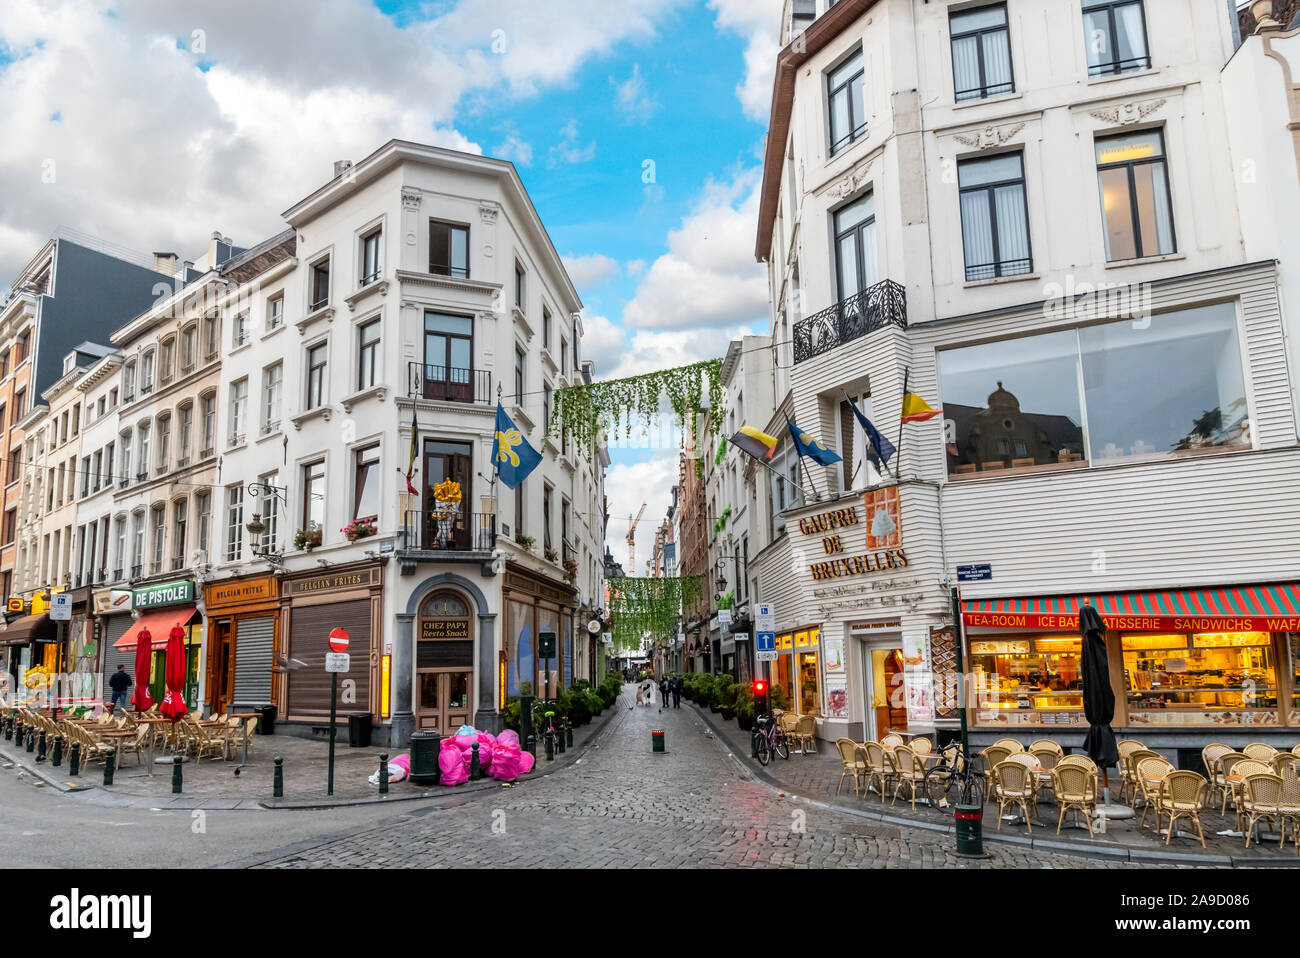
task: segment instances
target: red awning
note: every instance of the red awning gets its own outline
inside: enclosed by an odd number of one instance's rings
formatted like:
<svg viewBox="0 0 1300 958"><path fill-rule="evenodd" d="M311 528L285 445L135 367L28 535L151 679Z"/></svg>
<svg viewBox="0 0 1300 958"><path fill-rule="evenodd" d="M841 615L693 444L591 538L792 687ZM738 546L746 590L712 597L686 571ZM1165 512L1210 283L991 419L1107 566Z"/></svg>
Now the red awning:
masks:
<svg viewBox="0 0 1300 958"><path fill-rule="evenodd" d="M1086 601L1098 610L1109 629L1125 631L1253 631L1286 632L1300 631L1300 583L1265 585L1030 598L964 600L963 621L966 626L1078 631L1078 605Z"/></svg>
<svg viewBox="0 0 1300 958"><path fill-rule="evenodd" d="M171 629L176 626L185 627L196 617L197 611L194 605L183 605L145 613L113 644L115 649L122 650L135 648L141 630L147 628L151 635L151 648L155 651L165 651Z"/></svg>

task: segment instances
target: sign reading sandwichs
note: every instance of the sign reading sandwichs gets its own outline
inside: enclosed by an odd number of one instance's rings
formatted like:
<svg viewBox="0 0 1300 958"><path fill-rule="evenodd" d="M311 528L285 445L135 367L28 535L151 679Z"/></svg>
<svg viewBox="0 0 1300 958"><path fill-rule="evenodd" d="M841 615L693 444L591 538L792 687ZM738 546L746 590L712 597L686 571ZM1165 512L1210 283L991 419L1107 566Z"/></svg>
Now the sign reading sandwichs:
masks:
<svg viewBox="0 0 1300 958"><path fill-rule="evenodd" d="M858 532L861 525L858 507L853 505L799 518L798 529L805 536L818 536L824 559L811 562L809 568L814 581L837 578L861 576L876 572L906 569L910 563L900 543L896 521L886 516L887 532L878 516L872 515L873 529L866 531L866 545L869 551L851 553L843 538L848 532ZM870 547L888 544L887 547L872 551Z"/></svg>

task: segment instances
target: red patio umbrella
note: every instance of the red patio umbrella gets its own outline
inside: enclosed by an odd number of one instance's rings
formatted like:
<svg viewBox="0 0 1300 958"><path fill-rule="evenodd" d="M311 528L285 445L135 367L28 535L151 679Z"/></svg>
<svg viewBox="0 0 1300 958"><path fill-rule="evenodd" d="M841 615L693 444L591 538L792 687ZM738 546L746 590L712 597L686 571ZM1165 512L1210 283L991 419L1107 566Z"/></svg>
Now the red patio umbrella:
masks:
<svg viewBox="0 0 1300 958"><path fill-rule="evenodd" d="M135 663L135 689L132 699L132 705L137 712L145 712L152 706L153 701L148 689L151 671L152 659L152 637L147 628L142 628L138 636Z"/></svg>
<svg viewBox="0 0 1300 958"><path fill-rule="evenodd" d="M167 690L160 708L161 714L175 722L187 714L188 709L184 701L184 692L187 670L186 652L183 642L186 632L179 626L174 626L170 632L166 653L165 678Z"/></svg>

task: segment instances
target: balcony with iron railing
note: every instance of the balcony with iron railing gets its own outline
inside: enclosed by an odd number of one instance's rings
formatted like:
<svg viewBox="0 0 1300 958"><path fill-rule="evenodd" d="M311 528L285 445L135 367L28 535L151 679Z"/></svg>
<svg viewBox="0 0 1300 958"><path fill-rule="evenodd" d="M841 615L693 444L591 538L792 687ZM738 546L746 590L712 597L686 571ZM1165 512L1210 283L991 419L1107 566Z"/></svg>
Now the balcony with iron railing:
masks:
<svg viewBox="0 0 1300 958"><path fill-rule="evenodd" d="M904 288L899 284L890 280L884 280L795 324L793 337L794 361L797 364L816 357L877 330L890 326L906 329L907 325L906 296Z"/></svg>
<svg viewBox="0 0 1300 958"><path fill-rule="evenodd" d="M404 514L397 547L401 554L425 553L432 562L453 552L478 561L491 556L496 544L497 529L495 513L460 513L442 520L433 511L407 510Z"/></svg>
<svg viewBox="0 0 1300 958"><path fill-rule="evenodd" d="M463 369L446 366L410 362L408 366L408 397L468 404L492 404L491 372L487 370Z"/></svg>

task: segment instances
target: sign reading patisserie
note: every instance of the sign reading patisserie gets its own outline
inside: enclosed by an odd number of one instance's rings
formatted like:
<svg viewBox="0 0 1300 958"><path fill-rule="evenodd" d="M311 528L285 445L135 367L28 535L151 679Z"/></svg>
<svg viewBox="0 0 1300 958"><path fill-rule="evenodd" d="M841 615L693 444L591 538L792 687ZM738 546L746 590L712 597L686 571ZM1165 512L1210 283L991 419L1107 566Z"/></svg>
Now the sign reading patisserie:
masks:
<svg viewBox="0 0 1300 958"><path fill-rule="evenodd" d="M811 562L809 567L812 577L816 581L836 578L860 576L882 571L906 569L909 563L905 550L898 547L845 555L847 550L842 533L860 526L859 507L850 506L800 518L797 527L804 536L821 536L820 545L825 559Z"/></svg>

